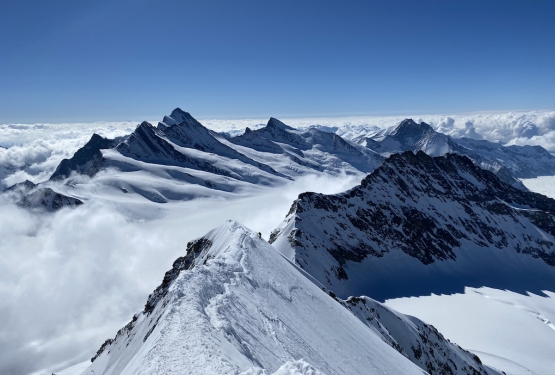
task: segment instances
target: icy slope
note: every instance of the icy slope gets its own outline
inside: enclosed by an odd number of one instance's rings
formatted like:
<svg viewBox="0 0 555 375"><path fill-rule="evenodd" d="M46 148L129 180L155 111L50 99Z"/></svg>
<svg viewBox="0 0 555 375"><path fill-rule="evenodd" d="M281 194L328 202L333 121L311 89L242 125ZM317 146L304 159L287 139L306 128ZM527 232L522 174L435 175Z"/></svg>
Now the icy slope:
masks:
<svg viewBox="0 0 555 375"><path fill-rule="evenodd" d="M82 374L164 374L176 371L191 374L260 374L264 372L282 374L292 367L309 369L308 365L290 363L302 359L324 374L420 374L424 372L387 344L345 308L321 290L256 234L235 222L229 222L188 245L187 256L177 259L172 269L166 273L163 283L150 296L143 312L136 315L128 325L119 331L115 338L106 342L99 351L90 367Z"/></svg>
<svg viewBox="0 0 555 375"><path fill-rule="evenodd" d="M270 241L286 257L297 264L327 287L344 297L364 294L380 299L434 292L452 293L472 284L523 288L513 277L520 274L531 283L528 287L539 288L538 283L548 283L555 278L555 223L554 219L555 201L542 195L522 191L502 182L492 173L476 167L468 158L452 154L442 157L433 158L420 151L416 155L411 152L392 155L376 170L365 178L360 185L344 193L333 195L302 193L294 203L284 223L272 234Z"/></svg>
<svg viewBox="0 0 555 375"><path fill-rule="evenodd" d="M483 362L506 372L511 375L551 375L555 374L555 342L554 338L555 306L555 293L547 291L538 294L530 293L517 293L509 291L483 287L481 288L465 288L464 293L449 295L437 295L387 300L386 305L398 311L416 316L435 326L442 334L478 355Z"/></svg>

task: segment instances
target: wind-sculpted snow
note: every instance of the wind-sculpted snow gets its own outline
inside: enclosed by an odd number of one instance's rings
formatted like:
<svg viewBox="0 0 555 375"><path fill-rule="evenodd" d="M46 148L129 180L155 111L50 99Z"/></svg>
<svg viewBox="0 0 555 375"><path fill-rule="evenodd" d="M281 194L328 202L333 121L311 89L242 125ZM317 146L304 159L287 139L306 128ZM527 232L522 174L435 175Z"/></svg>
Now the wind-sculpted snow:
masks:
<svg viewBox="0 0 555 375"><path fill-rule="evenodd" d="M163 283L150 297L144 311L135 315L131 322L119 331L115 338L106 341L95 356L91 365L83 374L97 375L120 374L166 374L174 371L191 374L328 374L423 374L422 370L392 348L378 335L308 279L255 233L235 222L229 222L199 240L189 243L186 257L177 260L172 270L167 273Z"/></svg>
<svg viewBox="0 0 555 375"><path fill-rule="evenodd" d="M555 201L542 195L519 190L499 180L493 173L476 167L468 158L454 154L433 158L420 151L392 155L379 168L362 180L361 185L341 194L331 195L304 193L295 201L284 223L272 235L270 241L289 259L297 264L323 284L343 296L365 294L381 299L392 293L398 297L396 288L422 272L427 276L420 278L416 286L423 286L434 272L448 272L446 268L470 267L469 262L479 263L473 270L467 269L467 276L478 277L481 267L490 268L491 279L512 261L533 262L540 258L548 268L538 265L553 280L555 268ZM402 272L396 283L379 290L378 285L394 280L392 272ZM491 258L502 254L501 264L490 264ZM451 272L450 279L460 274ZM446 280L443 286L449 288Z"/></svg>
<svg viewBox="0 0 555 375"><path fill-rule="evenodd" d="M447 374L456 375L466 375L491 374L495 372L482 365L480 358L448 340L432 326L425 323L414 317L404 315L370 298L364 297L351 297L341 303L363 322L381 337L386 342L400 353L431 375Z"/></svg>

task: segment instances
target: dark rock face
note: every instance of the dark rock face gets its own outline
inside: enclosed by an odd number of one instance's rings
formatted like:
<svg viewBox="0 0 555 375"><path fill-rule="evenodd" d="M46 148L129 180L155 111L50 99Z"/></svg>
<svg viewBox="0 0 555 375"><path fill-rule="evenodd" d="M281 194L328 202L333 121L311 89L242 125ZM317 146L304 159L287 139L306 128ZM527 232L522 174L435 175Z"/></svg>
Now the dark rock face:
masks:
<svg viewBox="0 0 555 375"><path fill-rule="evenodd" d="M90 140L85 145L76 152L72 158L62 160L55 171L50 178L50 180L62 180L69 177L72 172L93 176L100 170L103 161L102 154L100 150L112 148L124 139L122 136L114 139L110 139L104 138L94 133Z"/></svg>
<svg viewBox="0 0 555 375"><path fill-rule="evenodd" d="M16 184L4 190L5 193L13 194L17 205L27 208L42 208L48 211L56 211L65 207L74 207L84 204L81 200L61 194L49 188L35 184L27 179L26 181Z"/></svg>
<svg viewBox="0 0 555 375"><path fill-rule="evenodd" d="M337 300L349 310L372 330L382 337L382 339L397 351L431 375L442 375L446 374L459 375L483 375L488 374L488 369L484 367L478 357L446 339L436 328L416 318L401 314L370 298L364 297L351 297L345 301Z"/></svg>
<svg viewBox="0 0 555 375"><path fill-rule="evenodd" d="M344 193L333 195L302 193L294 203L284 225L272 234L270 242L276 242L281 237L286 237L290 247L294 250L295 262L325 285L332 285L334 279L345 280L350 276L344 266L350 262L360 262L369 257L379 258L391 251L401 251L427 265L440 261L456 258L455 249L463 247L508 249L542 259L551 266L555 266L555 223L554 219L555 201L539 194L523 191L503 182L492 173L479 168L469 158L453 154L433 158L420 151L392 155L377 169L363 180L360 185ZM326 276L315 276L323 268ZM542 236L537 229L547 233Z"/></svg>
<svg viewBox="0 0 555 375"><path fill-rule="evenodd" d="M17 203L22 206L32 208L41 206L49 211L56 211L66 207L74 207L84 204L81 200L58 193L49 188L40 188L23 196L21 200Z"/></svg>
<svg viewBox="0 0 555 375"><path fill-rule="evenodd" d="M162 284L155 289L153 293L149 296L143 312L149 314L153 311L157 303L167 294L169 286L179 275L184 270L189 270L194 267L196 259L206 254L212 245L211 241L205 238L202 238L192 241L187 244L187 254L184 256L177 259L173 264L172 269L166 272Z"/></svg>

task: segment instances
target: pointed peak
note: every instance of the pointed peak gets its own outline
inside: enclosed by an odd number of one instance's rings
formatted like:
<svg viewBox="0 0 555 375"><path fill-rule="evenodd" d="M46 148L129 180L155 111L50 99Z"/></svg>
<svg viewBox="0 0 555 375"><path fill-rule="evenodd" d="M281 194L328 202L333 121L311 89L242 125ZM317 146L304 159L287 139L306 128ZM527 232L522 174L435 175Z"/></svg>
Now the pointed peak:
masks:
<svg viewBox="0 0 555 375"><path fill-rule="evenodd" d="M234 220L226 220L223 224L215 228L206 234L204 237L212 240L216 240L217 238L221 238L221 236L231 235L237 232L248 234L254 234L254 232L246 227L242 224Z"/></svg>
<svg viewBox="0 0 555 375"><path fill-rule="evenodd" d="M177 116L190 116L190 114L189 113L182 110L181 108L177 107L171 113L171 115L172 117Z"/></svg>
<svg viewBox="0 0 555 375"><path fill-rule="evenodd" d="M142 123L137 126L137 128L151 128L154 126L147 121L143 121Z"/></svg>
<svg viewBox="0 0 555 375"><path fill-rule="evenodd" d="M282 129L293 130L293 128L285 124L279 120L275 118L271 117L268 121L267 123L267 127L271 127L278 128Z"/></svg>
<svg viewBox="0 0 555 375"><path fill-rule="evenodd" d="M163 120L158 124L158 128L165 127L169 127L180 124L185 123L189 125L198 125L202 126L198 121L187 112L183 111L182 109L178 107L173 110L169 116L164 116Z"/></svg>
<svg viewBox="0 0 555 375"><path fill-rule="evenodd" d="M409 118L408 118L400 122L395 128L392 132L391 134L394 135L406 132L419 131L424 131L433 130L431 126L426 123L422 122L418 124L413 119Z"/></svg>
<svg viewBox="0 0 555 375"><path fill-rule="evenodd" d="M248 134L253 132L252 131L249 127L246 127L244 134Z"/></svg>
<svg viewBox="0 0 555 375"><path fill-rule="evenodd" d="M89 142L92 141L96 141L104 139L105 138L96 133L93 133L93 134L90 139Z"/></svg>
<svg viewBox="0 0 555 375"><path fill-rule="evenodd" d="M29 190L34 188L38 185L28 180L25 180L25 181L18 183L15 184L3 190L5 191L24 190Z"/></svg>

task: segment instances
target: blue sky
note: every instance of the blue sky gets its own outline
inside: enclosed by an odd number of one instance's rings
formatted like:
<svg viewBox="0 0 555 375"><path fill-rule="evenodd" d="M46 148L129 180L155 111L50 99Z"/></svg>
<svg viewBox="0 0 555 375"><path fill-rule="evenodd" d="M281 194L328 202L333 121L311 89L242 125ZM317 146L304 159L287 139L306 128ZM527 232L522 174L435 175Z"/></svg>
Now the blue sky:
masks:
<svg viewBox="0 0 555 375"><path fill-rule="evenodd" d="M438 113L497 110L555 109L555 1L533 0L304 1L220 1L128 0L32 1L0 1L0 123L7 123L140 120L157 118L179 106L200 118L224 118L369 115L375 114Z"/></svg>

